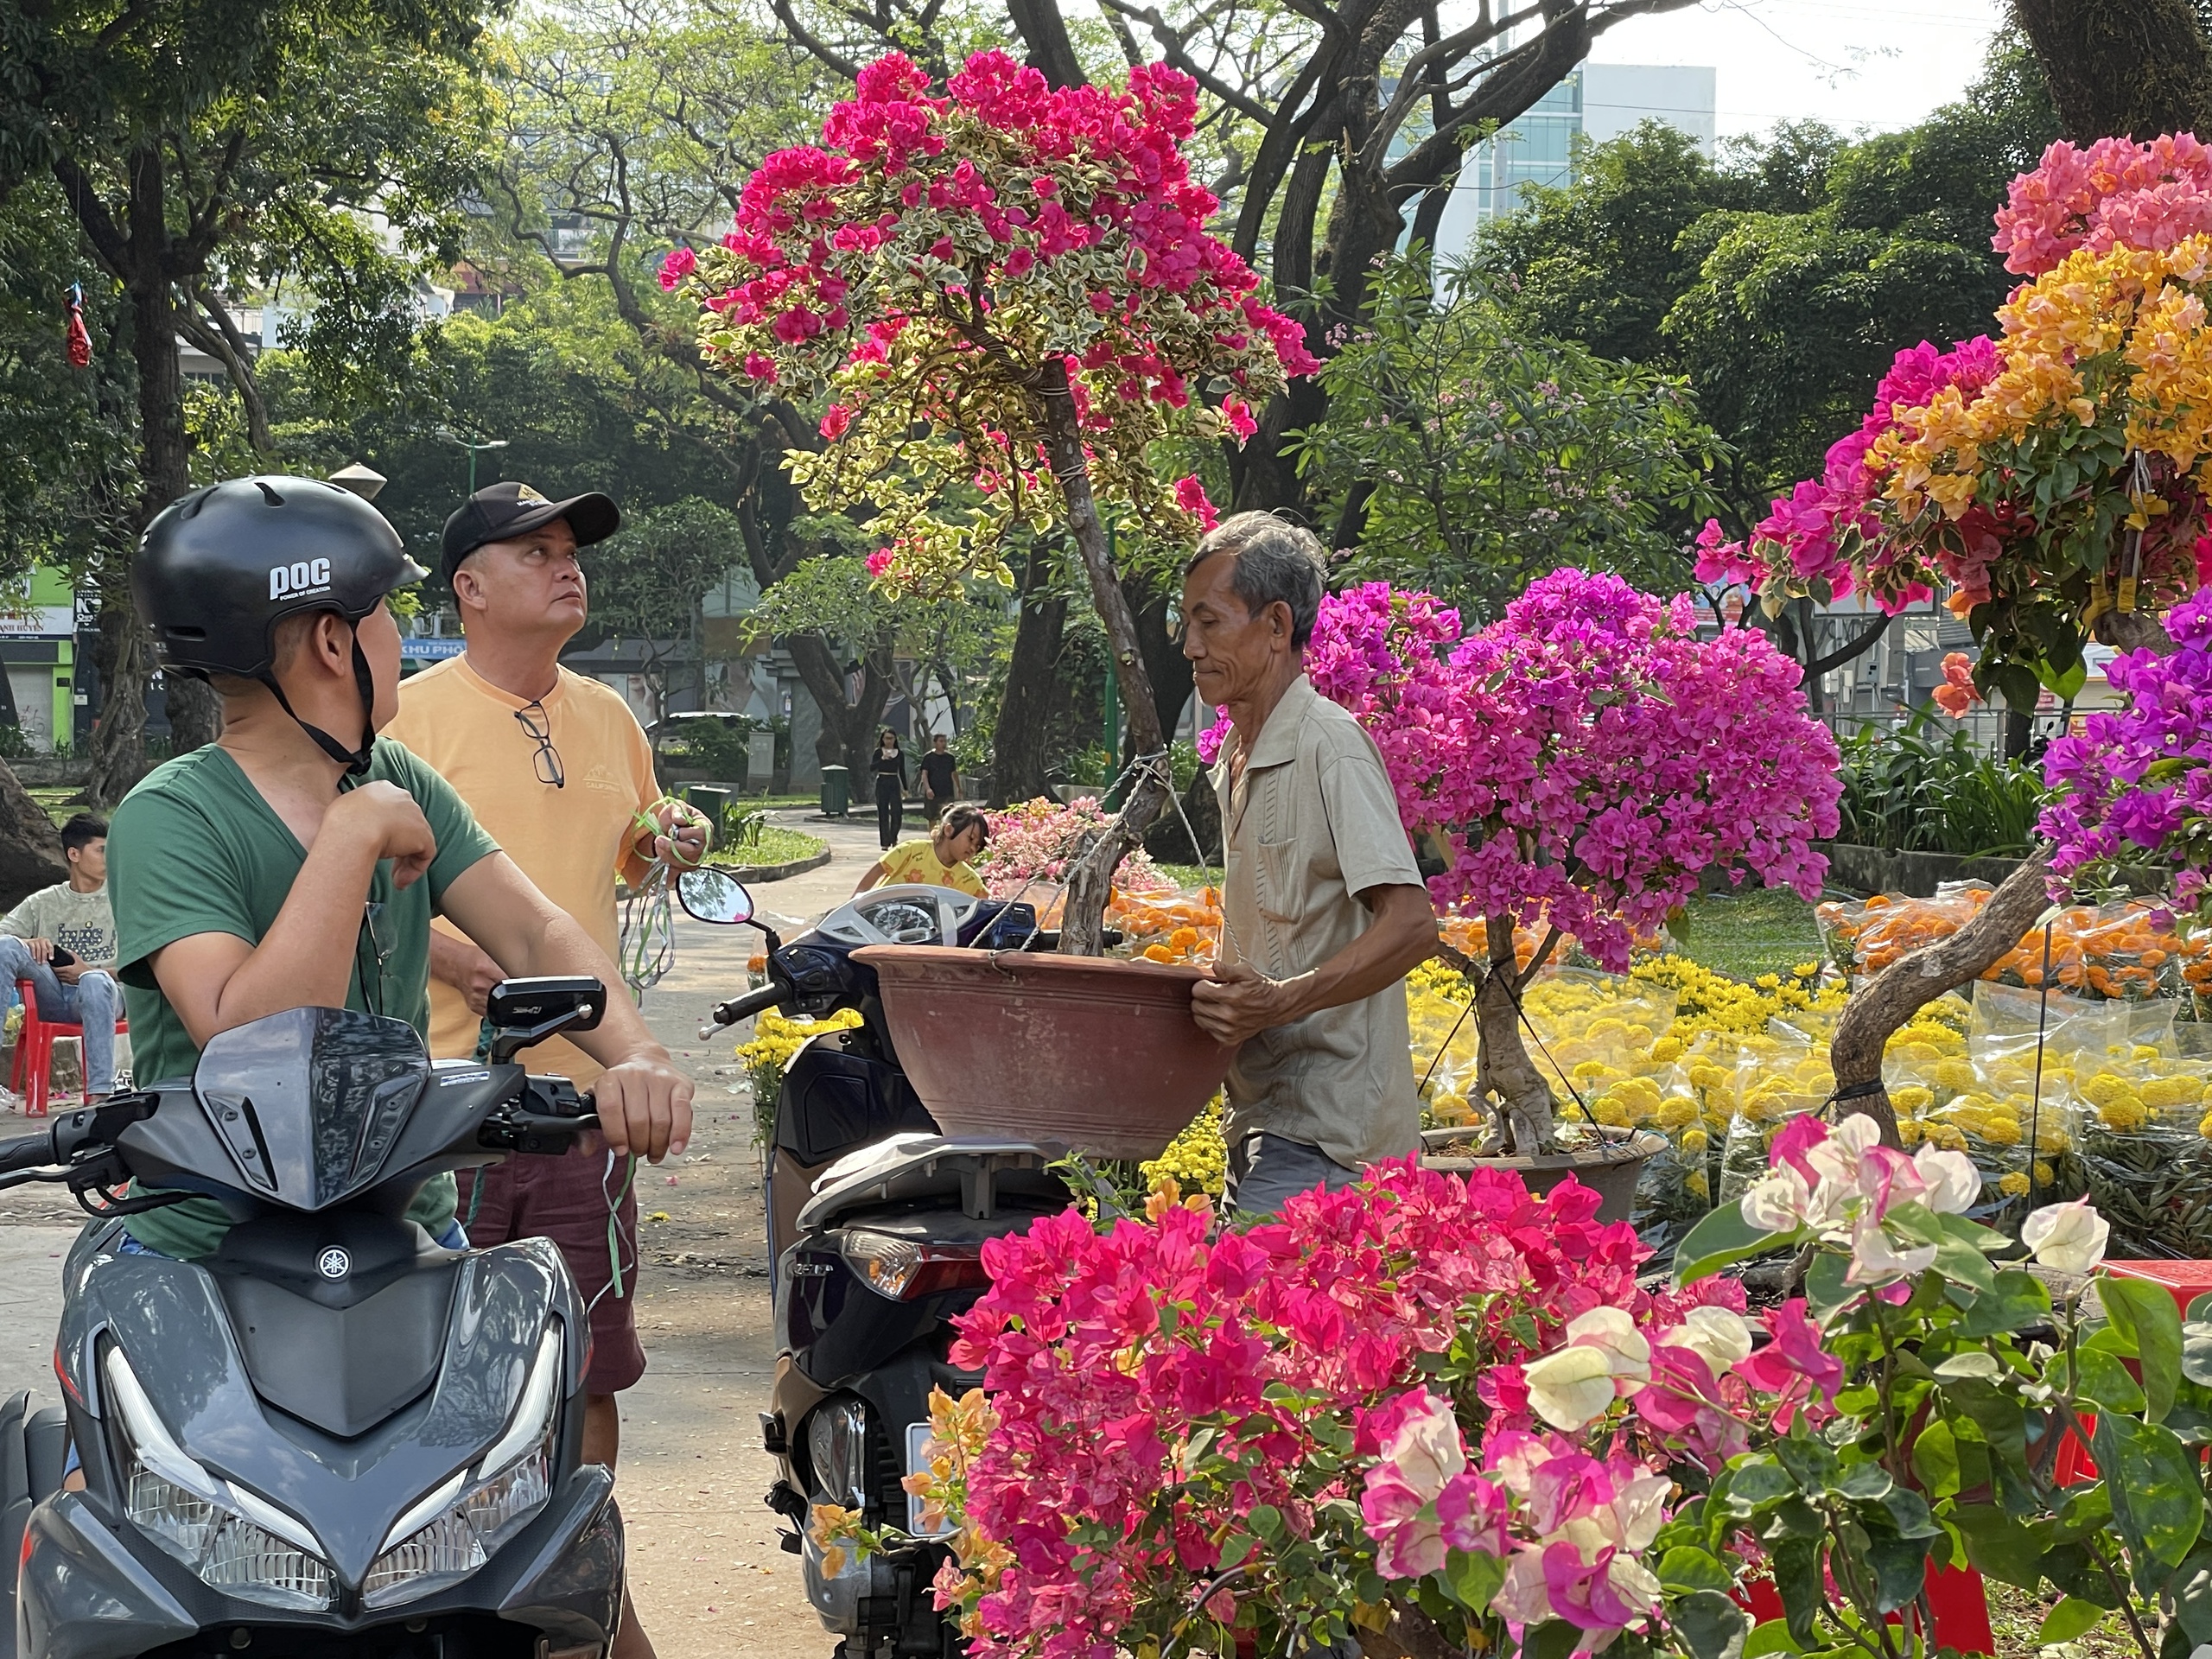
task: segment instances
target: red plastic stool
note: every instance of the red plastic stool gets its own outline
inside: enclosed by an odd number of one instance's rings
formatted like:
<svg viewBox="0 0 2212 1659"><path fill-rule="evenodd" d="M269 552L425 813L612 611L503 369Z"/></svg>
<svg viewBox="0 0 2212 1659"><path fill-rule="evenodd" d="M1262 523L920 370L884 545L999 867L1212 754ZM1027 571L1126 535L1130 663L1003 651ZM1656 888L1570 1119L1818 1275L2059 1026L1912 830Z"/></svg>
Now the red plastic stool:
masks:
<svg viewBox="0 0 2212 1659"><path fill-rule="evenodd" d="M1988 1614L1985 1586L1980 1574L1974 1568L1934 1567L1927 1574L1925 1588L1934 1620L1933 1646L1951 1649L1962 1655L1994 1656L1997 1651ZM1753 1580L1734 1599L1759 1624L1784 1618L1783 1601L1770 1580ZM1901 1622L1901 1614L1889 1614L1890 1622Z"/></svg>
<svg viewBox="0 0 2212 1659"><path fill-rule="evenodd" d="M25 1099L27 1115L48 1116L53 1045L57 1038L82 1038L82 1028L79 1023L41 1019L38 1012L35 984L28 978L16 982L24 1014L18 1033L10 1082L11 1088ZM118 1018L117 1032L128 1033L127 1019Z"/></svg>
<svg viewBox="0 0 2212 1659"><path fill-rule="evenodd" d="M2143 1280L2167 1287L2184 1318L2192 1301L2212 1291L2212 1262L2189 1260L2108 1260L2104 1265L2110 1274ZM2060 1446L2053 1466L2053 1481L2061 1487L2099 1479L2099 1471L2082 1438L2069 1431ZM2084 1433L2094 1433L2095 1416L2085 1414L2081 1420Z"/></svg>

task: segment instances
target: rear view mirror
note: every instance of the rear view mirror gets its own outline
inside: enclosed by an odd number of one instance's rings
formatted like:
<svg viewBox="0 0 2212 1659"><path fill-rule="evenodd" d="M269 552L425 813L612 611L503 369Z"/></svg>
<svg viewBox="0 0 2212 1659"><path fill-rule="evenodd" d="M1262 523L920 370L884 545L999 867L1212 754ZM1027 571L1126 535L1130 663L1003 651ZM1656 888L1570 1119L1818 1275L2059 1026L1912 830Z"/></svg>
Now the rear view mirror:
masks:
<svg viewBox="0 0 2212 1659"><path fill-rule="evenodd" d="M677 895L683 910L695 918L715 924L735 925L751 921L754 913L753 899L743 885L721 872L708 868L683 871L677 880Z"/></svg>
<svg viewBox="0 0 2212 1659"><path fill-rule="evenodd" d="M490 1056L494 1063L505 1063L522 1050L560 1032L592 1030L600 1024L608 996L604 984L591 976L543 976L501 981L488 995L486 1016L496 1033Z"/></svg>

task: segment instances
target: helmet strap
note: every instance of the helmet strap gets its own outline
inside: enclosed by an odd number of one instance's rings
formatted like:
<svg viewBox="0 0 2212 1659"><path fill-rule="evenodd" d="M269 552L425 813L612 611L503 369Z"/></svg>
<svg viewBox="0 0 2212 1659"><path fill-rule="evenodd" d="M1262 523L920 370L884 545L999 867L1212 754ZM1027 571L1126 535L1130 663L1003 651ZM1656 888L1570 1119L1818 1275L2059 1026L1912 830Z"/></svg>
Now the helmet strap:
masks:
<svg viewBox="0 0 2212 1659"><path fill-rule="evenodd" d="M344 767L346 779L358 779L367 772L372 760L375 734L372 721L374 695L373 677L359 642L355 625L352 646L353 670L362 709L362 741L359 749L350 748L334 735L302 719L295 711L273 671L266 671L257 677L272 692L282 709L332 760Z"/></svg>

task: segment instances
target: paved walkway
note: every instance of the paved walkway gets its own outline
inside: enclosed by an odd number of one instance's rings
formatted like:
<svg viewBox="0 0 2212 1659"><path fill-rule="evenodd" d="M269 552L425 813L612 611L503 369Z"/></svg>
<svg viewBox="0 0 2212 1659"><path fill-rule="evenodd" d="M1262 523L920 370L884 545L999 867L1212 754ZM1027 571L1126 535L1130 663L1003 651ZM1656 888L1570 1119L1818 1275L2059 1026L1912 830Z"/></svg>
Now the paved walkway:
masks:
<svg viewBox="0 0 2212 1659"><path fill-rule="evenodd" d="M675 971L644 999L648 1022L699 1082L696 1140L684 1160L639 1173L644 1260L635 1290L649 1370L624 1402L624 1440L618 1491L629 1528L633 1588L642 1620L664 1659L825 1659L833 1645L805 1602L795 1558L777 1547L777 1525L760 1501L773 1478L757 1428L773 1364L760 1161L752 1141L753 1113L731 1057L743 1033L697 1036L708 1007L744 988L746 962L760 940L753 929L715 927L680 918ZM45 1189L0 1205L0 1394L29 1388L54 1399L50 1356L59 1313L60 1258L74 1232ZM835 855L828 866L759 889L756 900L772 925L812 919L844 899L878 851L874 816L830 824L792 810L776 821L828 840ZM22 1119L0 1113L0 1136L21 1131Z"/></svg>

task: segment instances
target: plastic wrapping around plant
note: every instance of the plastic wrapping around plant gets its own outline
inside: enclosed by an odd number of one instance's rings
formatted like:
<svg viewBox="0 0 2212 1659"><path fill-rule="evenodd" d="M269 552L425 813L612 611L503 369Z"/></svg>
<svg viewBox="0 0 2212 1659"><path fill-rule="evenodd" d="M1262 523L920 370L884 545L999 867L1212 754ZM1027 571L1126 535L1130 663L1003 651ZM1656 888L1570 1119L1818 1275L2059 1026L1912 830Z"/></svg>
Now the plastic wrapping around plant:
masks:
<svg viewBox="0 0 2212 1659"><path fill-rule="evenodd" d="M2132 898L2097 906L2071 905L2052 912L2047 969L2053 989L2099 999L2152 999L2175 996L2202 983L2212 984L2212 937L2180 925L2170 902ZM1929 899L1882 893L1862 900L1826 902L1816 907L1815 918L1827 958L1853 980L1872 976L1915 950L1955 934L1977 914L1994 889L1984 882L1947 883ZM2037 990L2044 983L2046 957L2045 929L2038 925L1983 971L1982 980Z"/></svg>
<svg viewBox="0 0 2212 1659"><path fill-rule="evenodd" d="M785 1016L770 1009L758 1016L753 1037L734 1052L746 1073L753 1098L756 1142L766 1147L772 1137L776 1100L785 1073L798 1050L815 1037L827 1032L856 1027L862 1022L859 1013L846 1009L818 1020L800 1016Z"/></svg>

